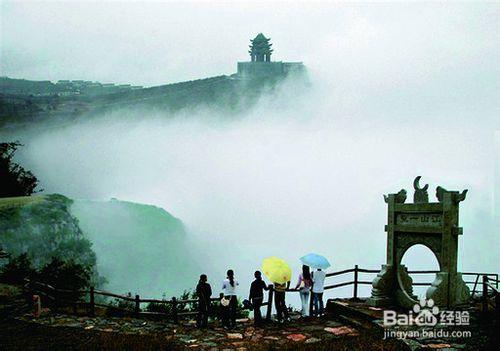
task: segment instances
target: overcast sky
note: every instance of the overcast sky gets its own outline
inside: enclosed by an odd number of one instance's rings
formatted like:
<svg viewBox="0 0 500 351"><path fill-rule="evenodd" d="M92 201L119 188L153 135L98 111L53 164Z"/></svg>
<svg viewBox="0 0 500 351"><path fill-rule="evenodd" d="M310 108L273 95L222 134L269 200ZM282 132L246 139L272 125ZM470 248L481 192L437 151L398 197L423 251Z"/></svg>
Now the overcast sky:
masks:
<svg viewBox="0 0 500 351"><path fill-rule="evenodd" d="M246 237L261 238L261 246L233 252L234 268L251 276L252 266L240 262L242 257L257 263L261 254L276 254L295 261L299 251L320 251L335 258L336 268L347 268L358 262L372 268L384 261L386 208L381 195L406 187L411 200L411 180L419 173L432 190L439 184L454 190L470 189L467 199L461 206L461 225L465 226L460 255L465 270L494 270L497 266L498 237L492 213L500 186L500 127L500 3L391 3L342 4L266 3L58 2L1 2L1 75L38 80L80 79L107 82L153 85L234 73L237 61L247 60L249 39L261 32L273 39L274 60L303 61L311 74L311 88L298 92L297 84L284 85L277 96L267 96L237 121L230 118L214 126L209 122L220 112L197 110L178 120L131 109L59 129L44 131L36 124L36 130L18 137L26 145L19 153L23 164L38 176L47 192L58 192L74 198L117 198L160 205L182 219L205 247L220 246L227 252L227 242L247 242ZM221 277L228 261L217 266ZM435 202L434 189L429 196Z"/></svg>
<svg viewBox="0 0 500 351"><path fill-rule="evenodd" d="M233 73L239 60L247 60L249 39L261 32L273 39L275 60L304 61L308 67L324 74L339 73L352 75L353 80L366 77L368 82L374 77L378 82L383 75L397 76L400 83L416 80L421 84L434 75L457 75L454 79L470 80L471 76L481 75L481 80L474 83L492 84L499 81L500 41L500 4L448 4L402 3L382 4L318 3L314 4L278 2L272 3L227 3L205 2L200 3L63 1L15 2L1 0L1 74L11 77L33 79L80 79L150 85ZM476 89L474 85L462 89Z"/></svg>

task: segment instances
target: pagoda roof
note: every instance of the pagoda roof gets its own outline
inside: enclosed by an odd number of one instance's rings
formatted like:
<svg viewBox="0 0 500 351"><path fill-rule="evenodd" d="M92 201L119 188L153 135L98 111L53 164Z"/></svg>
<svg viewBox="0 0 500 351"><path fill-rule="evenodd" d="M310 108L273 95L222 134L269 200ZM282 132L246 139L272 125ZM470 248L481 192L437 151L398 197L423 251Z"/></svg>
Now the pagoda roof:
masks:
<svg viewBox="0 0 500 351"><path fill-rule="evenodd" d="M259 33L254 39L250 40L251 42L249 53L252 54L260 55L269 54L273 52L272 45L269 41L270 41L270 38L266 38L262 33Z"/></svg>
<svg viewBox="0 0 500 351"><path fill-rule="evenodd" d="M259 33L255 38L251 40L252 42L256 41L257 42L263 42L263 41L267 42L271 39L270 38L266 38L262 33Z"/></svg>

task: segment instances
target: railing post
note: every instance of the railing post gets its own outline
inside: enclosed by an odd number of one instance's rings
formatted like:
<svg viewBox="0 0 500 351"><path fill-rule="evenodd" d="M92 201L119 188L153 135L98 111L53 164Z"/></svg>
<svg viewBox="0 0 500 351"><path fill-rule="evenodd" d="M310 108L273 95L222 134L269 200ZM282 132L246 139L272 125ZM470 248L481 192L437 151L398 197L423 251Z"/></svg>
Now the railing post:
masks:
<svg viewBox="0 0 500 351"><path fill-rule="evenodd" d="M358 265L355 265L354 272L354 279L353 294L354 300L357 300L358 298Z"/></svg>
<svg viewBox="0 0 500 351"><path fill-rule="evenodd" d="M26 294L25 296L28 304L30 304L32 301L33 292L33 288L31 280L28 280L26 285Z"/></svg>
<svg viewBox="0 0 500 351"><path fill-rule="evenodd" d="M29 291L28 286L28 279L26 278L23 279L22 292L25 299L29 296L28 289Z"/></svg>
<svg viewBox="0 0 500 351"><path fill-rule="evenodd" d="M165 307L165 320L168 322L170 316L169 315L169 311L168 307L169 305L168 301L162 304L164 305L161 305ZM165 301L165 299L161 299L164 301Z"/></svg>
<svg viewBox="0 0 500 351"><path fill-rule="evenodd" d="M225 313L224 308L224 307L221 302L224 297L224 295L221 291L221 293L219 293L218 302L219 302L216 310L215 308L214 310L215 315L219 321L223 321Z"/></svg>
<svg viewBox="0 0 500 351"><path fill-rule="evenodd" d="M487 312L488 310L488 284L487 286L488 281L488 277L487 275L483 275L483 279L482 283L483 287L482 296L482 308L483 312Z"/></svg>
<svg viewBox="0 0 500 351"><path fill-rule="evenodd" d="M266 319L267 321L271 320L272 312L272 308L274 291L274 287L271 283L269 286L268 298L268 302L266 315Z"/></svg>
<svg viewBox="0 0 500 351"><path fill-rule="evenodd" d="M78 304L77 306L78 300L78 294L74 288L73 290L73 315L74 313L75 315L78 310Z"/></svg>
<svg viewBox="0 0 500 351"><path fill-rule="evenodd" d="M140 312L140 296L136 294L135 297L135 305L134 312L136 316L138 316Z"/></svg>
<svg viewBox="0 0 500 351"><path fill-rule="evenodd" d="M178 324L178 316L177 305L177 301L176 297L172 297L172 309L173 319L174 323Z"/></svg>
<svg viewBox="0 0 500 351"><path fill-rule="evenodd" d="M54 305L54 311L57 312L58 312L59 308L59 302L60 304L59 298L59 294L57 289L56 287L53 291ZM47 291L49 290L48 288Z"/></svg>
<svg viewBox="0 0 500 351"><path fill-rule="evenodd" d="M500 293L496 292L495 293L495 310L498 318L499 315L500 317Z"/></svg>
<svg viewBox="0 0 500 351"><path fill-rule="evenodd" d="M480 275L478 275L480 274L476 275L476 277L473 288L471 295L471 300L473 300L475 295L477 286L479 279Z"/></svg>
<svg viewBox="0 0 500 351"><path fill-rule="evenodd" d="M90 289L90 316L94 317L95 315L95 297L94 286L91 286Z"/></svg>

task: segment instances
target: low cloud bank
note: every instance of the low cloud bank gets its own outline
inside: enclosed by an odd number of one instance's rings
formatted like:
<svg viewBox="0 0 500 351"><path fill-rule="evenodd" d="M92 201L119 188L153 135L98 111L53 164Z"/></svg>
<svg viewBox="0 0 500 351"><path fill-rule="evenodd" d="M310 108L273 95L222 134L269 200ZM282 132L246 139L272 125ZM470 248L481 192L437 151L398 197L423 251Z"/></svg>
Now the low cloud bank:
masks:
<svg viewBox="0 0 500 351"><path fill-rule="evenodd" d="M58 192L74 198L107 199L112 197L161 206L182 220L187 226L194 254L192 258L218 284L228 268L234 268L242 280L250 280L253 270L258 269L262 258L271 255L281 256L292 264L296 273L300 267L298 258L307 252L319 252L331 258L334 270L352 267L355 263L373 269L384 263L386 238L383 228L386 218L386 207L381 194L407 189L411 200L413 178L418 174L431 185L430 198L435 201L433 189L438 185L454 190L469 189L468 198L461 205L461 224L464 228L460 249L460 270L493 271L498 241L494 234L493 215L494 163L495 155L488 125L477 124L475 128L445 127L424 128L429 121L424 118L395 123L390 117L377 123L377 128L365 127L371 116L353 116L349 122L336 118L334 111L326 116L318 91L313 90L292 101L291 86L285 86L275 97L264 97L258 106L237 119L225 120L207 109L188 116L147 115L139 111L117 112L86 123L20 135L26 145L21 154L24 164L39 176L46 192ZM409 263L411 268L434 268L429 253ZM194 277L182 283L188 288L194 285ZM136 241L147 240L138 234ZM276 103L289 100L290 105Z"/></svg>

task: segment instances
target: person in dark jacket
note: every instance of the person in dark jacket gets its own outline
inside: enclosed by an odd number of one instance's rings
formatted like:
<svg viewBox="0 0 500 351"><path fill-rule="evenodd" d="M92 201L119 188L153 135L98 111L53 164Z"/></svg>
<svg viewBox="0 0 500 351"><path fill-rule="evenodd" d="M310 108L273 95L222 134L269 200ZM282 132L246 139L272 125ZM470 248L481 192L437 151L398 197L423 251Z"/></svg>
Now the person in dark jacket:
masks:
<svg viewBox="0 0 500 351"><path fill-rule="evenodd" d="M208 317L210 306L210 300L212 293L211 286L207 282L207 276L204 274L200 275L200 279L196 288L196 293L198 297L198 307L197 326L200 328L206 328L208 325Z"/></svg>
<svg viewBox="0 0 500 351"><path fill-rule="evenodd" d="M261 308L263 301L264 294L263 291L268 289L268 287L264 281L263 282L262 276L260 271L256 271L254 274L255 280L251 284L249 296L249 299L253 306L254 316L254 326L262 326L262 322Z"/></svg>

